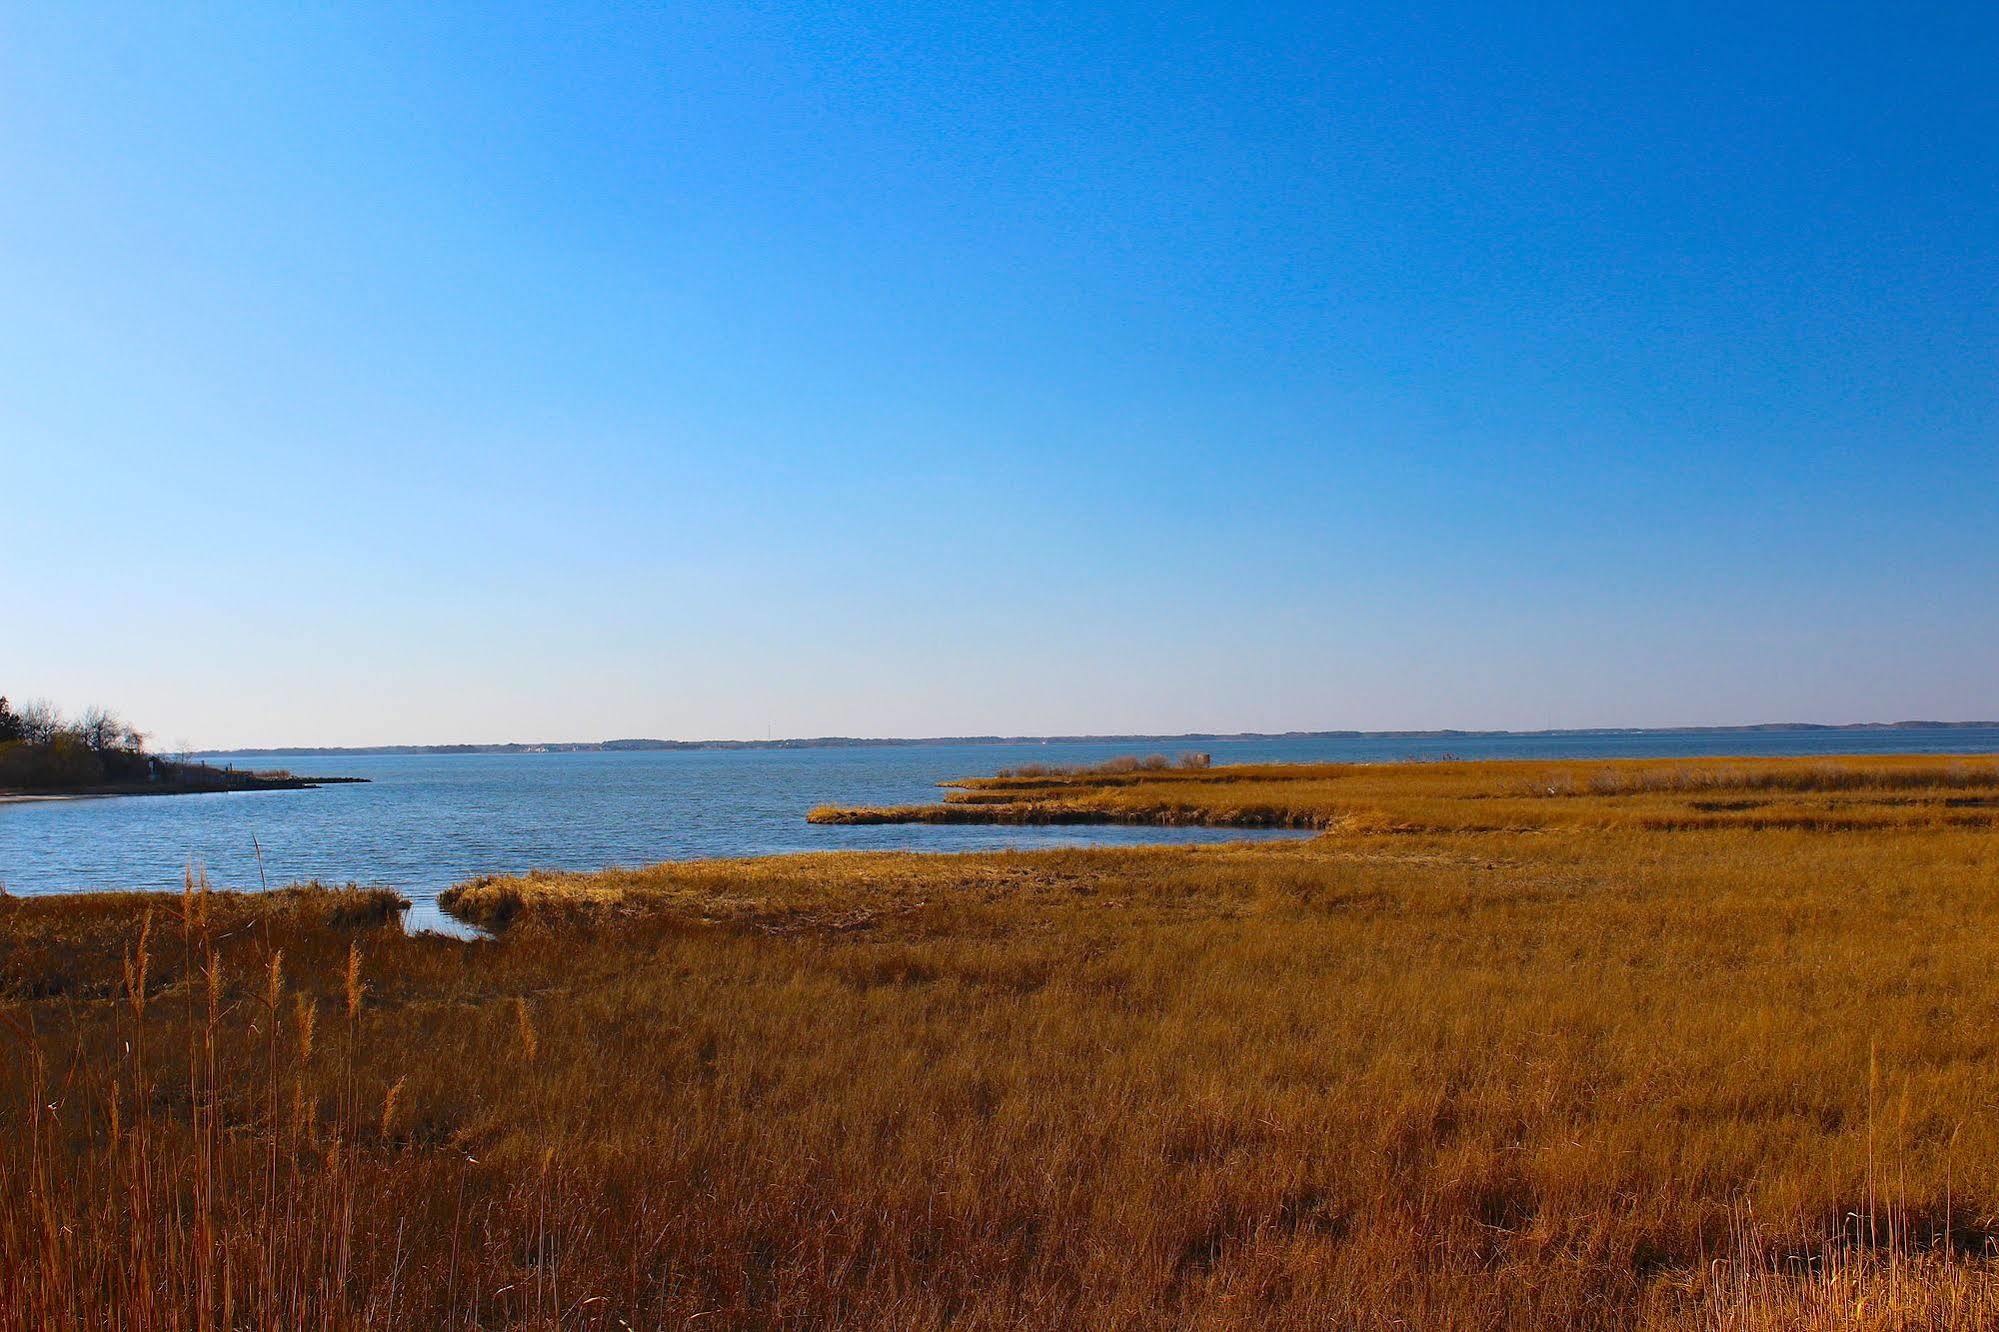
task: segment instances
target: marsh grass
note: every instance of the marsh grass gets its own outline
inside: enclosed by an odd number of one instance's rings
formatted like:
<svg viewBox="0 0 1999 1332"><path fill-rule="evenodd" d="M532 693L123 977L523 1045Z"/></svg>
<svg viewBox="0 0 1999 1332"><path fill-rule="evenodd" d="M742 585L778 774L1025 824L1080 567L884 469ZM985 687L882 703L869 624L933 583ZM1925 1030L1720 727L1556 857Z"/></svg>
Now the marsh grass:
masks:
<svg viewBox="0 0 1999 1332"><path fill-rule="evenodd" d="M1999 818L1999 762L1989 758L1868 756L1831 759L1628 760L1603 762L1452 762L1191 768L1111 766L1085 771L958 781L942 803L882 808L820 807L809 816L818 823L1132 823L1418 832L1538 831L1558 827L1649 827L1662 830L1719 827L1989 827Z"/></svg>
<svg viewBox="0 0 1999 1332"><path fill-rule="evenodd" d="M336 893L0 900L0 980L9 1049L0 1120L0 1327L1323 1327L1719 1329L1985 1327L1999 1322L1992 1252L1999 1217L1999 866L1991 824L1960 822L1993 783L1991 762L1874 761L1822 771L1730 760L1727 765L1424 765L1406 768L1110 773L1013 787L1087 805L1303 811L1334 830L1300 843L945 856L831 854L479 880L448 895L451 909L498 932L491 943L403 936L380 899ZM1689 802L1756 798L1841 816L1820 826L1748 823Z"/></svg>

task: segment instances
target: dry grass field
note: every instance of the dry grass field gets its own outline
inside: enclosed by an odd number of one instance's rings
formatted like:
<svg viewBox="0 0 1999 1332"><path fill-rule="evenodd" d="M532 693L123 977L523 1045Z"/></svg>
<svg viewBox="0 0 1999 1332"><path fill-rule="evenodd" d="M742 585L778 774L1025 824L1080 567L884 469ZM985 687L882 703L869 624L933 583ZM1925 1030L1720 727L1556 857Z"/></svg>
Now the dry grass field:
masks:
<svg viewBox="0 0 1999 1332"><path fill-rule="evenodd" d="M1226 846L943 856L835 854L475 881L449 897L492 941L403 936L384 894L0 899L0 1328L1539 1328L1734 1329L1999 1327L1999 763L1989 759L1899 758L1200 769L1028 775L966 784L943 806L819 818L1103 819L1318 827L1310 840Z"/></svg>

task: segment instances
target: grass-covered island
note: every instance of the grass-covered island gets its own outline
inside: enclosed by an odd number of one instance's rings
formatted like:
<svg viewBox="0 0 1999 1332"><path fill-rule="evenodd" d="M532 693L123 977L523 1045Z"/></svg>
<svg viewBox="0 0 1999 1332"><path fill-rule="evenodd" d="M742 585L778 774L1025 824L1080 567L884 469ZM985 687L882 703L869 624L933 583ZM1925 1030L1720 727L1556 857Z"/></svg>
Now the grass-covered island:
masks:
<svg viewBox="0 0 1999 1332"><path fill-rule="evenodd" d="M476 880L448 894L449 909L492 930L488 942L402 934L392 894L347 891L0 899L0 1328L633 1328L1988 1328L1999 1322L1999 760L1901 758L1150 769L1020 775L968 784L942 808L988 816L1313 826L1311 839L1216 846L939 855L840 853Z"/></svg>
<svg viewBox="0 0 1999 1332"><path fill-rule="evenodd" d="M47 704L35 702L16 708L0 695L0 801L94 795L160 795L210 792L301 789L327 784L366 781L355 777L300 777L287 772L239 770L153 754L146 748L146 737L109 710L94 707L72 721Z"/></svg>

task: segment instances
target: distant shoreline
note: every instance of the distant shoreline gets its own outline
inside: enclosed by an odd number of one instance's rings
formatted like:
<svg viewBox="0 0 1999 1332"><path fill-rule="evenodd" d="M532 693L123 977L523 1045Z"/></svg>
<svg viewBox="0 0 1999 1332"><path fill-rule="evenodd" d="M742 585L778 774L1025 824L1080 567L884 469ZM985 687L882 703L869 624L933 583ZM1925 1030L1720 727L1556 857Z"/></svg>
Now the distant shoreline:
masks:
<svg viewBox="0 0 1999 1332"><path fill-rule="evenodd" d="M705 750L766 750L1065 744L1173 745L1247 743L1283 740L1369 740L1551 738L1586 736L1705 735L1999 729L1999 721L1921 721L1834 723L1770 723L1718 726L1565 728L1534 730L1303 730L1280 732L1010 736L954 736L911 738L824 737L760 740L702 740L620 739L592 742L571 742L358 746L278 746L198 751L205 757L229 758L277 755L331 756L573 753Z"/></svg>

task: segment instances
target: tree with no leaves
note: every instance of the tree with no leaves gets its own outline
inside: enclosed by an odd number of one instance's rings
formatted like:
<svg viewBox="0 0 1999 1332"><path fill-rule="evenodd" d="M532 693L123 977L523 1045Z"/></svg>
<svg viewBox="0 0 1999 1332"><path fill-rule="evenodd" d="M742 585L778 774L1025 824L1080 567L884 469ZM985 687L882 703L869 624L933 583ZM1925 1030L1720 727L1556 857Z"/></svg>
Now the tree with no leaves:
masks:
<svg viewBox="0 0 1999 1332"><path fill-rule="evenodd" d="M61 714L52 704L40 699L29 701L13 714L17 729L17 738L34 745L47 745L65 728Z"/></svg>
<svg viewBox="0 0 1999 1332"><path fill-rule="evenodd" d="M144 737L113 711L94 705L85 710L75 729L86 745L95 753L102 755L115 750L139 750L143 748Z"/></svg>

